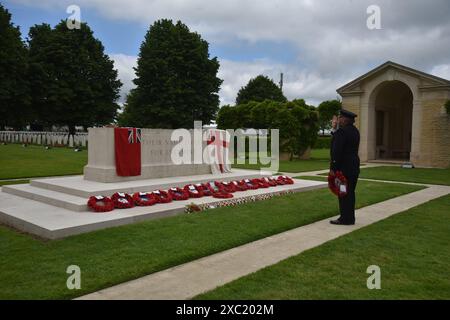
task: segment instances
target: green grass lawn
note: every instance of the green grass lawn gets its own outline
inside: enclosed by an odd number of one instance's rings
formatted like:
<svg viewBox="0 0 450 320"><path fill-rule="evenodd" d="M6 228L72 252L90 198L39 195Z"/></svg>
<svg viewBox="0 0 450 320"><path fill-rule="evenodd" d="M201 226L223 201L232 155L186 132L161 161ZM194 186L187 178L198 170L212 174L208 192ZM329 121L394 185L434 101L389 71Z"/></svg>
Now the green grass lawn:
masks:
<svg viewBox="0 0 450 320"><path fill-rule="evenodd" d="M329 242L230 283L197 297L197 299L450 299L450 214L450 195L434 200ZM369 265L378 265L381 269L381 290L367 290L366 282L369 275L366 271Z"/></svg>
<svg viewBox="0 0 450 320"><path fill-rule="evenodd" d="M21 180L0 180L0 186L7 185L20 184L24 184L29 183L29 180L25 180L19 179Z"/></svg>
<svg viewBox="0 0 450 320"><path fill-rule="evenodd" d="M287 195L234 207L219 208L200 213L147 221L135 224L102 230L53 241L42 241L0 225L0 299L66 299L95 291L228 249L278 233L336 215L338 211L337 200L327 189ZM358 184L357 193L357 207L361 207L421 189L417 186L366 181ZM72 291L66 288L66 268L70 265L77 265L81 268L82 290Z"/></svg>
<svg viewBox="0 0 450 320"><path fill-rule="evenodd" d="M0 179L9 179L35 177L50 176L78 174L82 173L84 165L87 165L87 151L75 152L69 148L54 148L47 150L43 147L30 145L25 148L18 144L9 144L7 145L0 145Z"/></svg>
<svg viewBox="0 0 450 320"><path fill-rule="evenodd" d="M392 166L385 166L381 167L361 168L360 178L395 181L414 182L431 184L450 185L450 168L445 169L425 168L417 168L409 169Z"/></svg>
<svg viewBox="0 0 450 320"><path fill-rule="evenodd" d="M280 161L280 165L279 172L301 172L321 170L329 168L329 149L313 149L311 153L311 158L308 160L303 160L295 159L292 161ZM251 169L257 170L269 166L258 164L251 164L247 163L245 164L237 164L233 165L234 168Z"/></svg>

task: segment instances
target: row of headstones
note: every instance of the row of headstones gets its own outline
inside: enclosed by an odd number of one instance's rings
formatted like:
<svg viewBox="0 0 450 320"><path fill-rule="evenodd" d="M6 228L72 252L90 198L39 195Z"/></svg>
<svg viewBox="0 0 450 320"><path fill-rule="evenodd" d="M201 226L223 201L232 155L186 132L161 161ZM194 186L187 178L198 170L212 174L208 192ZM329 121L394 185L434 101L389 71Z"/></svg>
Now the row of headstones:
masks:
<svg viewBox="0 0 450 320"><path fill-rule="evenodd" d="M75 147L86 147L88 138L88 133L78 133L69 136L67 132L41 132L19 131L0 131L0 142L11 143L35 144L38 145L64 146Z"/></svg>

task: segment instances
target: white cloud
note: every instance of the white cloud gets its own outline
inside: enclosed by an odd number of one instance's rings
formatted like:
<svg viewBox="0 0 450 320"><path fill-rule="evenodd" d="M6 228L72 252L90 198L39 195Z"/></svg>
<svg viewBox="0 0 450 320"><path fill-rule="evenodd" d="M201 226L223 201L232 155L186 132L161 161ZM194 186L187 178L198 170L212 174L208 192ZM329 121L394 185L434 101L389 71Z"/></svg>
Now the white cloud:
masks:
<svg viewBox="0 0 450 320"><path fill-rule="evenodd" d="M161 18L180 19L193 30L198 32L211 43L233 47L236 43L236 39L250 43L267 42L277 45L288 43L297 53L297 60L288 63L266 60L231 61L219 56L221 62L220 77L225 80L220 93L222 103L233 103L238 89L251 78L263 73L278 81L280 71L285 73L285 94L289 97L302 97L313 103L325 98L336 97L335 89L353 78L386 61L391 60L426 72L437 73L446 78L450 78L448 72L450 61L450 7L447 0L424 1L420 0L399 1L385 0L326 0L178 0L76 0L83 12L94 11L112 21L125 20L148 25ZM124 92L131 88L130 80L134 77L130 67L134 59L113 55L125 85ZM74 0L15 0L24 5L60 8L63 16L66 8ZM368 30L366 26L367 6L377 4L381 9L381 30Z"/></svg>
<svg viewBox="0 0 450 320"><path fill-rule="evenodd" d="M431 74L446 79L450 79L450 64L443 64L441 65L436 66L431 70Z"/></svg>
<svg viewBox="0 0 450 320"><path fill-rule="evenodd" d="M219 61L221 65L218 77L224 80L220 93L221 100L221 104L234 104L237 93L239 89L247 84L250 79L255 77L260 74L266 75L278 84L280 77L282 71L284 76L283 92L288 99L303 98L308 103L317 106L321 101L336 98L337 96L335 89L346 83L349 79L342 77L337 77L331 78L314 71L303 70L298 66L278 63L266 60L259 60L248 62L237 62L223 59Z"/></svg>
<svg viewBox="0 0 450 320"><path fill-rule="evenodd" d="M137 66L137 56L132 56L121 54L110 54L110 58L114 61L114 66L118 73L119 78L123 84L120 93L121 97L119 101L122 105L125 101L126 96L131 89L135 87L134 83L132 82L135 77L135 72L133 68Z"/></svg>

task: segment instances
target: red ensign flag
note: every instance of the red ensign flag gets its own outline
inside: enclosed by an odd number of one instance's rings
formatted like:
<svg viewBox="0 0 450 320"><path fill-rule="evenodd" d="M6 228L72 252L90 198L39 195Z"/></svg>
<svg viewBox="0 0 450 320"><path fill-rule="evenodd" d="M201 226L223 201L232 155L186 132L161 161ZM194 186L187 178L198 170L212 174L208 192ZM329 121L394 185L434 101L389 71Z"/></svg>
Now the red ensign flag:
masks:
<svg viewBox="0 0 450 320"><path fill-rule="evenodd" d="M141 175L141 129L133 128L115 128L115 151L116 171L118 176L137 176Z"/></svg>

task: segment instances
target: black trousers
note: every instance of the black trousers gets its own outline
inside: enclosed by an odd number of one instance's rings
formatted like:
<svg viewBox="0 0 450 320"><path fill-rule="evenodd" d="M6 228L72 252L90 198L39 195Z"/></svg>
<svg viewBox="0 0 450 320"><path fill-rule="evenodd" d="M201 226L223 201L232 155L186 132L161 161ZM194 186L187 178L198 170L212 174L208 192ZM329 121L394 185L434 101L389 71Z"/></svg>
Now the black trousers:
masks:
<svg viewBox="0 0 450 320"><path fill-rule="evenodd" d="M345 223L355 223L355 191L358 179L358 175L354 176L346 176L348 184L348 190L347 195L343 197L339 197L340 220Z"/></svg>

